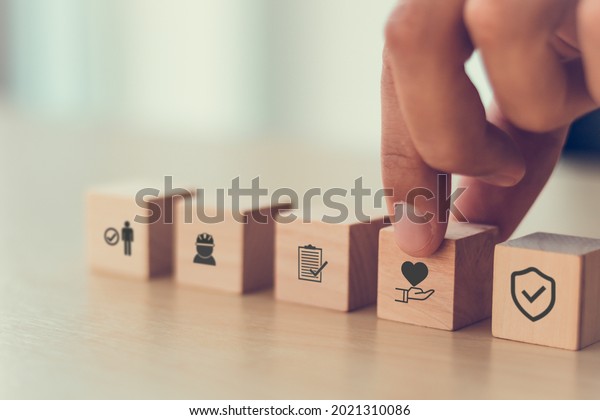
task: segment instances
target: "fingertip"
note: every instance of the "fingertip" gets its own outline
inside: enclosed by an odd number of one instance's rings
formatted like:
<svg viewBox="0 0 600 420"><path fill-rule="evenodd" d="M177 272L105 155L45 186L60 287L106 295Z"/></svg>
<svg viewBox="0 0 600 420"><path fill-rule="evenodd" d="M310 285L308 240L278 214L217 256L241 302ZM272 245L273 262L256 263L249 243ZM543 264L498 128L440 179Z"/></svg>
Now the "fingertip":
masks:
<svg viewBox="0 0 600 420"><path fill-rule="evenodd" d="M511 187L517 185L521 181L522 177L515 177L510 175L500 174L493 174L477 177L482 181L489 184L496 186L503 187Z"/></svg>
<svg viewBox="0 0 600 420"><path fill-rule="evenodd" d="M480 180L488 184L501 187L511 187L516 185L525 177L526 171L526 167L523 159L518 161L515 161L510 165L495 173L477 177Z"/></svg>
<svg viewBox="0 0 600 420"><path fill-rule="evenodd" d="M443 241L445 234L446 225L438 223L433 220L423 223L412 221L407 217L403 217L394 224L394 234L395 242L402 251L413 257L421 258L430 256L437 251Z"/></svg>

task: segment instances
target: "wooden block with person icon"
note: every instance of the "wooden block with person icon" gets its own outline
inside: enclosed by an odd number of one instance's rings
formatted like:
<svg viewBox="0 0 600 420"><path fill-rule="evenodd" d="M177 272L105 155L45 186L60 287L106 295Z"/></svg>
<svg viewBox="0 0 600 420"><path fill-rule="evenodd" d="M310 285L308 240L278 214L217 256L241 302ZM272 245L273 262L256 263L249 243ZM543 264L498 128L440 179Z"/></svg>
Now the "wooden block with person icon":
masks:
<svg viewBox="0 0 600 420"><path fill-rule="evenodd" d="M86 206L87 260L92 271L133 278L146 279L171 275L173 260L173 202L183 198L179 196L169 196L163 194L136 196L147 187L140 185L119 185L92 188L87 194Z"/></svg>
<svg viewBox="0 0 600 420"><path fill-rule="evenodd" d="M175 280L178 284L218 290L235 293L247 293L271 287L273 283L275 226L273 217L279 210L289 208L291 204L272 204L265 202L255 205L245 200L239 203L239 210L232 210L231 206L211 204L205 205L203 201L190 200L178 203L176 211L176 245Z"/></svg>
<svg viewBox="0 0 600 420"><path fill-rule="evenodd" d="M377 305L377 312L379 318L446 330L456 330L491 316L492 290L493 254L497 230L495 227L463 223L450 223L445 239L440 248L434 255L426 258L415 258L403 252L396 244L392 227L381 230L379 238L379 267Z"/></svg>
<svg viewBox="0 0 600 420"><path fill-rule="evenodd" d="M322 215L312 215L313 219L308 223L303 222L301 212L287 214L286 218L292 215L298 217L295 221L288 223L280 219L277 225L276 258L276 278L275 291L276 299L296 303L343 311L350 311L376 302L377 289L377 262L379 230L386 224L386 217L378 216L369 221L362 221L355 218L339 223L326 223L322 221Z"/></svg>
<svg viewBox="0 0 600 420"><path fill-rule="evenodd" d="M500 244L496 247L494 270L492 332L495 337L573 350L581 349L600 340L600 246L600 240L587 238L545 233L537 233Z"/></svg>

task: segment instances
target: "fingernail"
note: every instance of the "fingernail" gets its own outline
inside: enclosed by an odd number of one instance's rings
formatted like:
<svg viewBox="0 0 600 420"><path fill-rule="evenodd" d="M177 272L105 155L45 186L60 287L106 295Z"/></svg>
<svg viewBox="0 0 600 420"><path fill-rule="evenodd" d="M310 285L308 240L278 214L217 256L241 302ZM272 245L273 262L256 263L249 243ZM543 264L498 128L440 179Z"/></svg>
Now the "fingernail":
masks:
<svg viewBox="0 0 600 420"><path fill-rule="evenodd" d="M417 211L413 205L402 202L398 203L403 209L402 213L396 214L396 220L398 220L394 225L395 240L397 244L401 249L409 254L419 252L429 245L433 239L433 232L432 221L426 222L419 222L411 219L408 215L417 215L421 216L422 212ZM397 204L396 212L399 206Z"/></svg>
<svg viewBox="0 0 600 420"><path fill-rule="evenodd" d="M521 180L512 176L499 173L495 174L479 177L479 179L487 183L498 186L505 187L510 187L515 185Z"/></svg>

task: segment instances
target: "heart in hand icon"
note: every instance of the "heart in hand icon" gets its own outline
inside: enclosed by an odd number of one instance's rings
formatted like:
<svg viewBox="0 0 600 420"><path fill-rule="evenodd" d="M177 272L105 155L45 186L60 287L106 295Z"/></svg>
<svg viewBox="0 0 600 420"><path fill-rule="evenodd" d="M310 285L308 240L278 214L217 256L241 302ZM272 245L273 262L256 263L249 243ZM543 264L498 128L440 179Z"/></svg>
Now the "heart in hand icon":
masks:
<svg viewBox="0 0 600 420"><path fill-rule="evenodd" d="M419 284L427 278L428 274L428 270L427 266L423 263L419 262L415 264L411 262L407 261L402 264L401 270L404 276L413 287L417 286Z"/></svg>

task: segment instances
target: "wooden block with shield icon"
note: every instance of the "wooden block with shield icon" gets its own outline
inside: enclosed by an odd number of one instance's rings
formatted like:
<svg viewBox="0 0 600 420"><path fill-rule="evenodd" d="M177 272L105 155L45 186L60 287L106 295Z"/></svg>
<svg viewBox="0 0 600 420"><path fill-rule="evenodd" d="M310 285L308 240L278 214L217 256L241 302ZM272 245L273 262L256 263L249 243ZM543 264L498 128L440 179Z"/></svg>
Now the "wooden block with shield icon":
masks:
<svg viewBox="0 0 600 420"><path fill-rule="evenodd" d="M173 256L173 203L182 199L182 195L172 196L158 194L154 195L138 194L147 188L141 185L120 185L93 188L87 194L86 203L87 263L93 271L132 278L147 279L166 276L172 274Z"/></svg>
<svg viewBox="0 0 600 420"><path fill-rule="evenodd" d="M276 278L275 291L276 299L286 301L342 311L350 311L376 302L377 288L377 271L378 237L379 231L386 223L386 217L378 216L371 221L347 220L342 223L324 223L320 217L305 224L302 219L302 214L298 211L295 222L287 223L280 220L277 226L276 257Z"/></svg>
<svg viewBox="0 0 600 420"><path fill-rule="evenodd" d="M600 240L547 233L537 233L500 244L496 247L494 271L492 333L497 337L530 343L574 350L583 348L600 340L600 245Z"/></svg>
<svg viewBox="0 0 600 420"><path fill-rule="evenodd" d="M275 226L274 216L279 210L289 208L291 204L278 204L262 203L257 206L244 202L240 203L240 210L232 210L230 206L218 206L213 203L207 205L194 199L178 203L176 211L176 249L175 280L177 284L238 293L246 293L272 287L273 283Z"/></svg>
<svg viewBox="0 0 600 420"><path fill-rule="evenodd" d="M456 330L484 319L491 315L492 292L493 253L497 231L496 227L463 223L450 223L443 243L436 253L426 258L415 258L403 252L396 244L392 227L381 230L379 240L379 270L377 312L379 318L446 330Z"/></svg>

